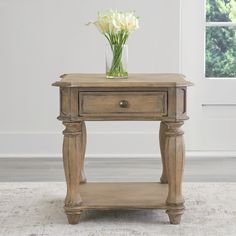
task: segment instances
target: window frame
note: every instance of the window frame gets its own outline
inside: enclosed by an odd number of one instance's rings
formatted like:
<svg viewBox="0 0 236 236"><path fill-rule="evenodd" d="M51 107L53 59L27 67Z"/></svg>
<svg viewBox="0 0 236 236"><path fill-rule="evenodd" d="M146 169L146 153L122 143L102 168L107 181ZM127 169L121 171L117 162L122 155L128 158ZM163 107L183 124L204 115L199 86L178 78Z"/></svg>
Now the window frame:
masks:
<svg viewBox="0 0 236 236"><path fill-rule="evenodd" d="M236 80L236 77L206 77L206 36L207 28L210 27L235 27L235 31L236 29L236 21L234 22L207 22L206 15L206 6L207 0L204 0L204 23L205 21L204 30L204 79L211 80Z"/></svg>

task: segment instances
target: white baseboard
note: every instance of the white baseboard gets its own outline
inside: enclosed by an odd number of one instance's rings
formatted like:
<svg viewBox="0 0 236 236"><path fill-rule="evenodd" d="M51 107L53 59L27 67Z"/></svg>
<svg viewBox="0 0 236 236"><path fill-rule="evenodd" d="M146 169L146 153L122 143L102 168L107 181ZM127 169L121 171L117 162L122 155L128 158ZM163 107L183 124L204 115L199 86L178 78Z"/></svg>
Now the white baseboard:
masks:
<svg viewBox="0 0 236 236"><path fill-rule="evenodd" d="M186 158L215 158L236 158L236 152L228 151L186 151ZM86 158L114 158L141 159L145 159L145 158L149 159L153 159L160 158L161 157L160 153L154 154L116 154L113 153L109 154L86 154ZM11 154L0 154L0 158L53 158L57 159L58 158L62 158L62 154L52 154L34 154L36 153L28 154L30 153L22 154L13 153Z"/></svg>

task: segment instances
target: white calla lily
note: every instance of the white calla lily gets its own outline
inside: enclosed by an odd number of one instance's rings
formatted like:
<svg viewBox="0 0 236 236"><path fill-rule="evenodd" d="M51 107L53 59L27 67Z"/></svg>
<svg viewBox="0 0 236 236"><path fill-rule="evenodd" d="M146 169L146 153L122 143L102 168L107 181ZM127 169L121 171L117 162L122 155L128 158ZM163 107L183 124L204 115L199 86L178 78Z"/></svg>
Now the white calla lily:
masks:
<svg viewBox="0 0 236 236"><path fill-rule="evenodd" d="M139 22L138 18L135 14L135 12L126 12L126 13L115 10L116 11L111 10L103 13L98 13L97 21L93 22L93 23L98 29L102 34L106 34L114 33L118 34L119 32L124 31L127 33L130 33L136 31L139 27Z"/></svg>

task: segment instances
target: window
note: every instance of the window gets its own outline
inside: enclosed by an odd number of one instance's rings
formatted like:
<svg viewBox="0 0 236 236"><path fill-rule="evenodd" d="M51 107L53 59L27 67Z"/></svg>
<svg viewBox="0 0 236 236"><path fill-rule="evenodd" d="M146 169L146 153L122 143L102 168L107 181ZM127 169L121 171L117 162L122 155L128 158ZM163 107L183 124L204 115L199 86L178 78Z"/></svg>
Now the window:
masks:
<svg viewBox="0 0 236 236"><path fill-rule="evenodd" d="M206 18L205 41L205 78L236 78L236 0L206 0Z"/></svg>

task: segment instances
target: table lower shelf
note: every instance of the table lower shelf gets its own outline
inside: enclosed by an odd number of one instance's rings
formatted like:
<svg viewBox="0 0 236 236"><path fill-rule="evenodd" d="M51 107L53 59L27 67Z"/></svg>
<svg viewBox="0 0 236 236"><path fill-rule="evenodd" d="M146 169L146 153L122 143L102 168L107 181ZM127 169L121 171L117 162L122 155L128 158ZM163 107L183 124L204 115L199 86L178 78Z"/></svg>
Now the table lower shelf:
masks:
<svg viewBox="0 0 236 236"><path fill-rule="evenodd" d="M65 210L74 212L89 209L105 210L114 209L166 209L166 203L168 188L168 184L162 184L155 182L132 182L98 183L85 183L80 186L80 193L82 200L82 204L73 208L69 207L65 207Z"/></svg>

